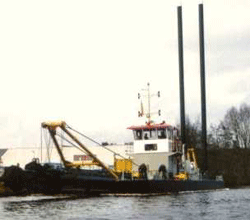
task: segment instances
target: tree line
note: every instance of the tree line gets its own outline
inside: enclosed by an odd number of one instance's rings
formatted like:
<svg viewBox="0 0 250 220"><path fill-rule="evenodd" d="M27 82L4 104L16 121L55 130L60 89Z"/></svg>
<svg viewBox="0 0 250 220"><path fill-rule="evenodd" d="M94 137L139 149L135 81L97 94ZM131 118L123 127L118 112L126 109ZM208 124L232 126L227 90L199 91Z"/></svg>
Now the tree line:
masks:
<svg viewBox="0 0 250 220"><path fill-rule="evenodd" d="M211 125L208 131L207 139L208 147L217 149L221 148L226 149L233 149L237 148L250 149L250 105L244 103L238 108L234 106L228 109L224 117L219 124L215 125ZM201 124L199 119L193 122L187 116L185 125L186 129L186 143L188 147L195 146L193 147L200 148L201 146Z"/></svg>
<svg viewBox="0 0 250 220"><path fill-rule="evenodd" d="M229 187L246 185L250 185L250 135L250 105L243 103L238 108L232 107L228 109L224 117L219 124L210 126L207 137L208 149L208 173L210 177L215 177L218 175L223 175L225 186ZM198 167L203 168L204 150L201 144L201 124L199 119L193 122L187 117L186 120L186 143L188 147L196 147Z"/></svg>

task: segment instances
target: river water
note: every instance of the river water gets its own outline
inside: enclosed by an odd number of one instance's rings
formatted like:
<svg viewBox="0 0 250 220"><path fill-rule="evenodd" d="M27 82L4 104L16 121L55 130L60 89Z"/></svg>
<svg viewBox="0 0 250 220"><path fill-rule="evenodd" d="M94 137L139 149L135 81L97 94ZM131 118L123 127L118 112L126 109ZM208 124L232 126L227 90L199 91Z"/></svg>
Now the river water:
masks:
<svg viewBox="0 0 250 220"><path fill-rule="evenodd" d="M66 219L70 220L89 219L151 219L205 219L209 220L222 219L250 219L250 188L242 188L238 189L230 189L200 192L189 192L171 195L151 196L106 196L83 198L56 196L45 196L39 195L23 197L16 197L0 198L0 219L58 219L62 220Z"/></svg>

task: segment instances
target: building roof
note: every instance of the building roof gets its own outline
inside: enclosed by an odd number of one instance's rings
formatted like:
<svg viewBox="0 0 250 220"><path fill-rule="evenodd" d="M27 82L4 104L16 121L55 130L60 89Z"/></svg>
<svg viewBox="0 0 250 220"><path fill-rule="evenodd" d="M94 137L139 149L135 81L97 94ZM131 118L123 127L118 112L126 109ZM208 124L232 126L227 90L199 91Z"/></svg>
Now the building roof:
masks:
<svg viewBox="0 0 250 220"><path fill-rule="evenodd" d="M8 149L0 149L0 157L3 156Z"/></svg>

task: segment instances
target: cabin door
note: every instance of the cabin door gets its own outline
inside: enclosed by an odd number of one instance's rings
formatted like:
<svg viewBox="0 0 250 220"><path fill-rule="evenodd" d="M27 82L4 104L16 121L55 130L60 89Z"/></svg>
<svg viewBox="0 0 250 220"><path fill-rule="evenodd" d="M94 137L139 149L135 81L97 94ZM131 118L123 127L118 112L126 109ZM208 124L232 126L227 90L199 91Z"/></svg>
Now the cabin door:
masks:
<svg viewBox="0 0 250 220"><path fill-rule="evenodd" d="M177 172L177 164L175 155L171 155L173 156L169 156L169 160L167 161L169 161L168 170L169 176L170 178L174 176Z"/></svg>

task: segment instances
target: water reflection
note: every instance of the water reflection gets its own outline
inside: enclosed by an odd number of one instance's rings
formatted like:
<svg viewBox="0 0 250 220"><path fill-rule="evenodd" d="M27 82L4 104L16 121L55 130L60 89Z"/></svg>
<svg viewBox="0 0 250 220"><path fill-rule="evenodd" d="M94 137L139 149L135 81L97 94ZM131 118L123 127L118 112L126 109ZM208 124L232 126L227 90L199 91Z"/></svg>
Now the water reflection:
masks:
<svg viewBox="0 0 250 220"><path fill-rule="evenodd" d="M66 210L67 206L67 199L63 198L57 198L55 199L48 199L25 201L13 201L7 202L3 204L4 213L6 213L6 215L10 217L11 216L14 220L17 216L19 219L23 217L24 219L31 216L36 216L40 218L50 218L57 215L59 209L60 210Z"/></svg>
<svg viewBox="0 0 250 220"><path fill-rule="evenodd" d="M36 209L49 207L51 209L64 209L66 206L66 201L67 199L63 198L65 199L49 199L33 201L25 201L9 202L4 204L4 208L6 211L13 212L20 212L24 209ZM60 201L61 202L56 202L56 201Z"/></svg>

